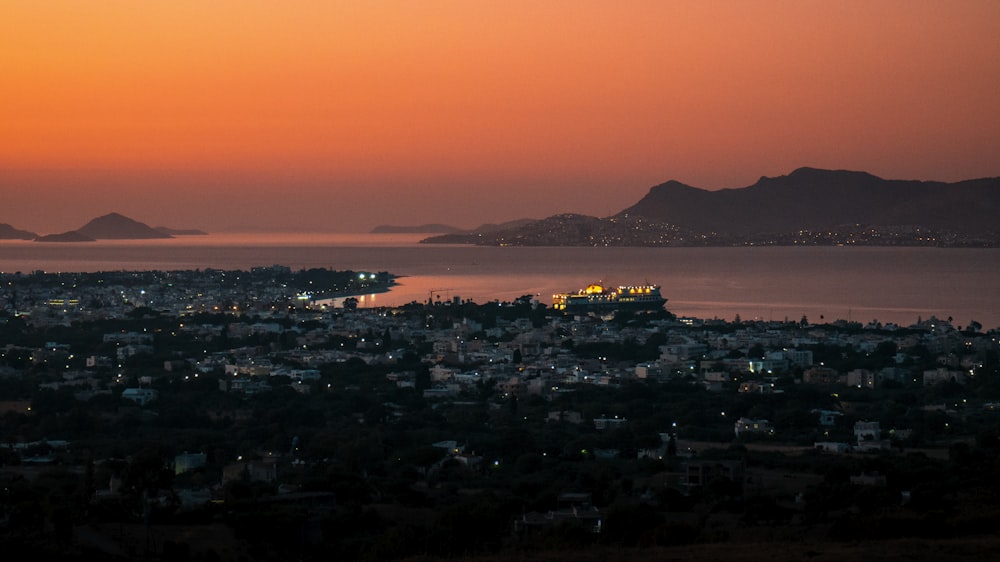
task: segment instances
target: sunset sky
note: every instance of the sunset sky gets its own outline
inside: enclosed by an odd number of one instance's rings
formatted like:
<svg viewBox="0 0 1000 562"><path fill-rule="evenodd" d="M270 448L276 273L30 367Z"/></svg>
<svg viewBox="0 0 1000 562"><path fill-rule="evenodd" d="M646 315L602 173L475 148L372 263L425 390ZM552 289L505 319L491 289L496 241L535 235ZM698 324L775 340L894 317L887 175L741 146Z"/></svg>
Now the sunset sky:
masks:
<svg viewBox="0 0 1000 562"><path fill-rule="evenodd" d="M868 171L884 178L952 181L1000 175L1000 0L584 1L265 1L3 0L0 11L0 222L45 234L77 228L95 216L115 211L150 224L218 231L251 228L362 232L378 224L446 223L462 227L567 212L606 216L632 205L654 185L673 179L708 189L742 186L804 166Z"/></svg>

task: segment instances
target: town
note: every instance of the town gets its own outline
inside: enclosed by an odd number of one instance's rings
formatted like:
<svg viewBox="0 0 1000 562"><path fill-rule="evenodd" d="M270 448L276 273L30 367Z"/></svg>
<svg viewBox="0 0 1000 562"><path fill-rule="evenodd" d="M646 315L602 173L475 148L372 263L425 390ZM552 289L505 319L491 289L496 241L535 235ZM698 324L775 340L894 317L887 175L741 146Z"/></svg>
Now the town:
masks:
<svg viewBox="0 0 1000 562"><path fill-rule="evenodd" d="M530 294L509 302L475 303L456 297L389 308L364 308L354 296L391 289L391 273L292 269L275 265L244 271L205 271L0 274L0 533L4 544L69 558L180 560L389 559L562 551L587 552L760 542L809 545L911 538L953 540L992 534L1000 509L993 469L1000 460L1000 331L931 317L907 326L798 318L774 321L683 318L664 310L567 313Z"/></svg>

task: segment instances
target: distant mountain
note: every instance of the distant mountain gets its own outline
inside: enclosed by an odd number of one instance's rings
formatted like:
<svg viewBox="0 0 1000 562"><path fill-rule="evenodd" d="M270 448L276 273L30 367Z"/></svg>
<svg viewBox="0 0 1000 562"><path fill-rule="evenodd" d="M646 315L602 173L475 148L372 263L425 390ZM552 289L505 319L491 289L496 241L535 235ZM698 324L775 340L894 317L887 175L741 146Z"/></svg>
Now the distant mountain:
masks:
<svg viewBox="0 0 1000 562"><path fill-rule="evenodd" d="M604 219L580 214L560 214L543 219L526 222L517 221L514 227L479 231L468 233L442 235L422 240L421 243L439 243L514 246L633 246L672 245L690 235L671 225L652 222L638 217L618 219Z"/></svg>
<svg viewBox="0 0 1000 562"><path fill-rule="evenodd" d="M171 237L176 236L184 236L207 235L209 233L196 229L177 229L161 226L156 226L154 230Z"/></svg>
<svg viewBox="0 0 1000 562"><path fill-rule="evenodd" d="M1000 178L985 178L952 183L899 180L885 180L865 172L800 168L787 175L773 178L763 177L754 184L743 188L708 191L672 181L653 187L643 199L619 213L616 217L635 215L702 233L720 233L733 235L827 229L843 225L909 225L967 233L996 231L1000 212Z"/></svg>
<svg viewBox="0 0 1000 562"><path fill-rule="evenodd" d="M539 220L537 219L522 218L497 224L489 223L481 225L472 231L474 233L485 233L494 232L517 228L535 223Z"/></svg>
<svg viewBox="0 0 1000 562"><path fill-rule="evenodd" d="M655 186L640 201L611 217L599 218L568 214L492 230L437 236L422 240L427 243L460 243L486 245L510 245L701 246L726 245L880 245L1000 246L1000 178L984 178L951 183L882 179L864 172L799 168L788 175L774 178L763 177L750 187L710 191L671 181Z"/></svg>
<svg viewBox="0 0 1000 562"><path fill-rule="evenodd" d="M10 225L5 223L0 223L0 239L15 240L33 240L39 236L35 233L17 229Z"/></svg>
<svg viewBox="0 0 1000 562"><path fill-rule="evenodd" d="M431 234L439 234L463 232L463 230L452 226L440 224L423 224L425 225L412 226L379 225L372 229L371 233L380 234L397 234L408 233Z"/></svg>
<svg viewBox="0 0 1000 562"><path fill-rule="evenodd" d="M35 238L35 242L93 242L97 240L78 231L69 231L63 233L46 235Z"/></svg>
<svg viewBox="0 0 1000 562"><path fill-rule="evenodd" d="M94 219L76 231L93 239L157 239L172 238L172 235L160 232L147 225L117 213L112 213Z"/></svg>
<svg viewBox="0 0 1000 562"><path fill-rule="evenodd" d="M493 234L499 233L514 232L539 222L537 219L518 219L498 224L488 223L482 225L470 231L459 231L451 233L447 233L421 240L422 243L443 243L466 244L483 244L485 240L490 240L485 244L492 244L494 239Z"/></svg>

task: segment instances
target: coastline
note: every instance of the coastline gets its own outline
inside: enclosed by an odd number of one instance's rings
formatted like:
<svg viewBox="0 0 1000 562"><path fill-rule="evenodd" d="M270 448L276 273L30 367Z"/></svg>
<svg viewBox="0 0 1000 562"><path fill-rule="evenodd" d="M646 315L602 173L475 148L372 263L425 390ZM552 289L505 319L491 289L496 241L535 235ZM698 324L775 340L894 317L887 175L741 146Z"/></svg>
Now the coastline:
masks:
<svg viewBox="0 0 1000 562"><path fill-rule="evenodd" d="M293 269L326 268L338 270L392 271L397 282L376 294L378 299L366 299L365 306L393 306L426 301L431 291L476 302L509 301L527 294L548 305L553 294L576 290L596 280L619 284L654 282L662 286L668 309L676 315L710 319L797 320L806 315L811 321L838 320L907 324L934 316L964 325L974 320L986 326L1000 326L1000 248L787 247L701 248L582 247L560 248L421 245L416 236L342 234L306 235L212 235L147 242L103 242L81 245L0 241L0 272L74 272L220 269L229 270L284 264Z"/></svg>

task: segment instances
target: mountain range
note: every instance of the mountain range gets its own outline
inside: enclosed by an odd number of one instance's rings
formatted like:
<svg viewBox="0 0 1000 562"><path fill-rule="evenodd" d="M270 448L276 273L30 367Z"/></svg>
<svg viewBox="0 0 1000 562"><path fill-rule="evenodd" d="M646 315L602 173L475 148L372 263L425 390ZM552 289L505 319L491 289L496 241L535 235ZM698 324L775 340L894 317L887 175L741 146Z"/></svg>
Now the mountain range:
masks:
<svg viewBox="0 0 1000 562"><path fill-rule="evenodd" d="M1000 178L983 178L952 183L883 179L865 172L800 168L787 175L771 178L763 177L751 186L711 191L671 181L652 187L644 198L611 217L599 218L568 214L558 215L509 229L476 231L425 238L425 243L465 243L485 245L690 245L863 243L867 244L1000 245Z"/></svg>
<svg viewBox="0 0 1000 562"><path fill-rule="evenodd" d="M1000 246L1000 178L982 178L951 183L909 180L887 180L861 171L827 170L804 167L783 176L762 178L746 187L710 191L672 180L652 187L642 199L612 216L602 218L575 214L561 214L542 219L520 219L498 224L485 224L471 231L438 224L415 226L377 226L372 233L440 233L421 242L490 245L606 245L610 246L775 245L856 244L881 245ZM76 230L43 236L0 223L0 239L71 242L136 239L162 239L182 235L206 234L201 231L151 227L115 212L96 218Z"/></svg>
<svg viewBox="0 0 1000 562"><path fill-rule="evenodd" d="M944 229L970 233L996 230L1000 207L1000 178L988 178L949 183L882 179L865 172L800 168L785 176L760 178L755 184L743 188L709 191L672 181L653 187L643 199L622 211L618 216L636 215L699 232L717 232L729 234L749 234L767 231L780 232L802 229L815 230L851 224L916 225L932 229Z"/></svg>

